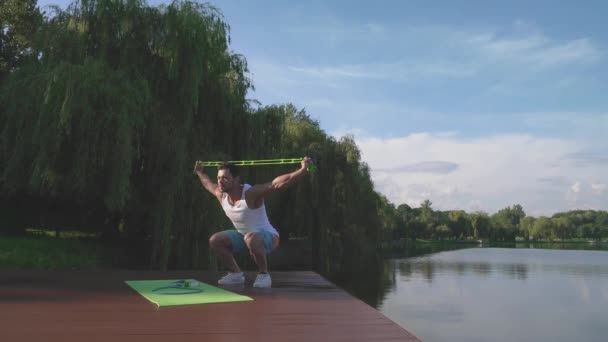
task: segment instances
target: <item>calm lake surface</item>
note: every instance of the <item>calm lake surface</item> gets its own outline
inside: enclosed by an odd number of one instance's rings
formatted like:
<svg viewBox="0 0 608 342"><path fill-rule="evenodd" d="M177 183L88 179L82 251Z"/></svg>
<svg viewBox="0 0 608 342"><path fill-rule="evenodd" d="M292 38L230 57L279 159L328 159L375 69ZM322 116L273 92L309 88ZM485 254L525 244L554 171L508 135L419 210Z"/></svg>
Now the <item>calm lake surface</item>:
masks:
<svg viewBox="0 0 608 342"><path fill-rule="evenodd" d="M425 341L585 341L608 341L608 251L586 250L562 250L519 248L469 248L442 252L415 257L389 259L383 262L382 283L388 284L374 306L388 317Z"/></svg>

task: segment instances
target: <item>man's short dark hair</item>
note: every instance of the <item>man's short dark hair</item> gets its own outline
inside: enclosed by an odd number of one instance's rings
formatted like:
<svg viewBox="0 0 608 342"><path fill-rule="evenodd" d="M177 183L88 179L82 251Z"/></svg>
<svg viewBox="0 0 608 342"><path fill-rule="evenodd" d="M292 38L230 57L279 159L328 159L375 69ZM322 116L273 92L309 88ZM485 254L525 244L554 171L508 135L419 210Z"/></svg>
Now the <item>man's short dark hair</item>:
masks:
<svg viewBox="0 0 608 342"><path fill-rule="evenodd" d="M218 171L226 169L230 171L230 173L233 177L237 177L240 175L239 170L239 169L236 164L225 162L218 166Z"/></svg>

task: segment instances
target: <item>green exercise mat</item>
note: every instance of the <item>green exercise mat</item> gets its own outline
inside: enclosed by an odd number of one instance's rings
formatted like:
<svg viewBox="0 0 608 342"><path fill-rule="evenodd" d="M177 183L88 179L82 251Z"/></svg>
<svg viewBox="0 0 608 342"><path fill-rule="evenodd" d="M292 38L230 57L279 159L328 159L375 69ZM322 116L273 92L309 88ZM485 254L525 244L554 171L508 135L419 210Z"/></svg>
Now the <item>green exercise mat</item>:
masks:
<svg viewBox="0 0 608 342"><path fill-rule="evenodd" d="M241 295L203 283L193 279L182 279L180 280L147 280L125 281L125 283L147 299L159 306L170 306L200 304L247 301L254 301L249 297Z"/></svg>

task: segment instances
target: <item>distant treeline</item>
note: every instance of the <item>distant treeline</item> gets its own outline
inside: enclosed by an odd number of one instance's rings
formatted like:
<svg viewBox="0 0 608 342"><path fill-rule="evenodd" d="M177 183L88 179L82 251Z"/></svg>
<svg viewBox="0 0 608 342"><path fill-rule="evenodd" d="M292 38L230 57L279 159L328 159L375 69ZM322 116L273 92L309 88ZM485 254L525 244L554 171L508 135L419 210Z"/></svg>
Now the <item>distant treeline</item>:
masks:
<svg viewBox="0 0 608 342"><path fill-rule="evenodd" d="M385 212L383 216L384 228L384 241L397 240L405 238L414 238L435 239L439 240L486 239L493 241L540 240L566 240L570 239L603 240L608 239L608 211L579 210L557 213L550 217L538 217L526 216L523 207L518 204L501 209L493 215L483 212L467 213L461 210L443 211L434 211L430 200L425 200L418 209L404 204Z"/></svg>

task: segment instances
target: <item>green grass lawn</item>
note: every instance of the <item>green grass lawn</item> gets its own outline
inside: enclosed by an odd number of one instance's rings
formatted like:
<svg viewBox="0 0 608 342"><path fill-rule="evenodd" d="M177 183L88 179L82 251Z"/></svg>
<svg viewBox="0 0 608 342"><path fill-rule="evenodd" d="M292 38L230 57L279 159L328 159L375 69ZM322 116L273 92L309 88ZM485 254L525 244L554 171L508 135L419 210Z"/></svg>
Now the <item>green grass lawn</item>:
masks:
<svg viewBox="0 0 608 342"><path fill-rule="evenodd" d="M31 236L4 236L0 235L0 268L7 269L27 269L50 270L73 269L94 269L103 267L102 250L102 245L97 241L93 240L71 239L63 239L53 238L45 235Z"/></svg>

